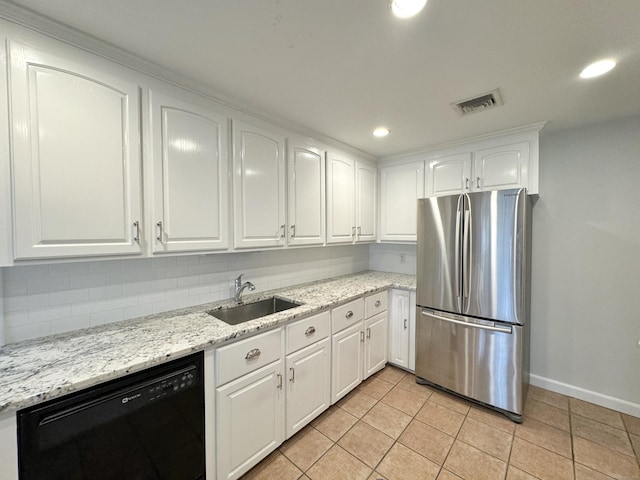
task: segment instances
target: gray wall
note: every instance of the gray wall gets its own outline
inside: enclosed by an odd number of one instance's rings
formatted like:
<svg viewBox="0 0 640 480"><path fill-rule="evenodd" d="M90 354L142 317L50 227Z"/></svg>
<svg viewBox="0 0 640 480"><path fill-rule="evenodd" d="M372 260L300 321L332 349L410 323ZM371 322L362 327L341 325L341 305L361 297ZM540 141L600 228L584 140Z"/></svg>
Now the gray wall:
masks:
<svg viewBox="0 0 640 480"><path fill-rule="evenodd" d="M540 198L533 210L532 321L531 373L545 378L634 403L640 404L640 248L640 116L624 120L609 122L585 128L543 135L540 141Z"/></svg>

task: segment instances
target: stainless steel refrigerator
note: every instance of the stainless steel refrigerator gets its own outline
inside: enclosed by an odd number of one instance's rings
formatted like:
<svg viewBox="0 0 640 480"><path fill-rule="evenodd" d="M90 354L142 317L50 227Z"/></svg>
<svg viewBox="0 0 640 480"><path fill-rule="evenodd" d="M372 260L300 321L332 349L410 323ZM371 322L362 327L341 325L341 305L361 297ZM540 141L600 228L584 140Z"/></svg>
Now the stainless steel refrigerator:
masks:
<svg viewBox="0 0 640 480"><path fill-rule="evenodd" d="M418 382L436 385L497 409L516 422L521 422L528 379L529 364L528 357L530 303L531 215L532 203L525 189L511 189L418 199L417 302L416 329L416 373Z"/></svg>

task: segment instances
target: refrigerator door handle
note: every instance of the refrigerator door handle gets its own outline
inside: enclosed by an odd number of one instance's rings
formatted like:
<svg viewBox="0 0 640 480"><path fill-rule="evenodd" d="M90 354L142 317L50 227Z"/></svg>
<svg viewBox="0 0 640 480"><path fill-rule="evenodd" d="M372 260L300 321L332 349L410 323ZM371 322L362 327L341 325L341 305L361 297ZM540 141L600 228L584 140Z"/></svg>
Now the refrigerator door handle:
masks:
<svg viewBox="0 0 640 480"><path fill-rule="evenodd" d="M462 224L461 223L461 211L463 207L462 196L459 196L458 201L456 215L455 240L455 245L454 272L455 276L454 280L456 287L456 294L459 311L461 307L460 296L461 298L461 280L460 276L461 260L460 240Z"/></svg>
<svg viewBox="0 0 640 480"><path fill-rule="evenodd" d="M425 316L429 316L437 319L441 321L447 322L467 327L480 329L494 331L502 333L511 334L512 332L512 327L500 327L466 322L446 317L440 316L430 311L421 310L421 315Z"/></svg>
<svg viewBox="0 0 640 480"><path fill-rule="evenodd" d="M463 270L462 274L463 282L463 294L465 298L469 298L469 287L470 265L470 237L469 232L471 227L470 214L470 203L468 198L465 194L464 216L463 233Z"/></svg>

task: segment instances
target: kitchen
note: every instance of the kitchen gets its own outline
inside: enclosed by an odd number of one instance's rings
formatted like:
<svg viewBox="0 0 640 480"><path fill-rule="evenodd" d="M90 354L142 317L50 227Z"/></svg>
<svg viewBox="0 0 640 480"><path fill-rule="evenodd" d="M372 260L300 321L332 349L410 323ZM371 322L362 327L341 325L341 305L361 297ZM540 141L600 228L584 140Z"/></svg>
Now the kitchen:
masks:
<svg viewBox="0 0 640 480"><path fill-rule="evenodd" d="M596 56L624 51L626 59L610 74L622 84L583 87L572 78L595 53L587 52L553 84L573 82L568 88L578 90L572 101L588 106L578 111L575 103L566 106L565 118L534 110L545 104L542 93L555 102L563 103L552 87L542 91L530 85L528 100L517 109L532 108L530 116L518 121L506 117L515 98L500 78L478 79L466 89L437 84L433 87L447 93L443 108L452 102L500 86L505 105L500 109L460 119L451 111L458 132L453 137L425 138L425 131L438 131L438 125L425 126L414 142L397 140L403 129L391 126L390 143L367 139L370 120L344 125L330 136L347 139L378 157L383 166L401 151L411 153L429 145L505 130L512 127L549 120L540 135L539 198L533 210L533 229L531 374L533 384L638 416L640 393L637 372L640 333L634 315L637 310L638 223L633 214L633 206L639 204L635 178L639 168L637 159L638 103L634 81L634 51L639 47L632 33L638 8L630 3L609 11L606 7L593 5L591 14L582 5L567 3L552 15L543 15L545 9L530 11L530 28L553 28L553 18L581 18L570 25L577 30L582 24L598 26L609 17L616 34L608 33L604 25L588 35L575 33L580 42L592 41ZM232 280L241 272L262 291L370 269L415 274L416 246L409 243L384 243L380 242L317 248L138 259L75 262L3 267L3 308L6 342L179 308L185 291L203 303L232 297ZM296 101L291 99L286 112L265 103L249 112L274 111L286 118L297 119ZM532 62L544 62L546 53L556 51L544 41L551 41L551 32L539 39L539 50L531 50ZM266 98L283 87L272 81L261 84L258 95ZM534 83L545 81L543 68L529 73ZM62 305L79 305L73 316ZM0 233L9 234L6 221L0 223ZM242 98L253 98L241 91L231 92ZM335 92L337 102L349 103ZM607 106L595 103L595 98L608 102ZM421 110L407 103L406 110ZM556 27L570 29L566 21ZM595 82L614 81L605 76ZM354 109L367 112L363 104ZM555 41L570 41L562 35ZM563 121L562 128L552 129Z"/></svg>

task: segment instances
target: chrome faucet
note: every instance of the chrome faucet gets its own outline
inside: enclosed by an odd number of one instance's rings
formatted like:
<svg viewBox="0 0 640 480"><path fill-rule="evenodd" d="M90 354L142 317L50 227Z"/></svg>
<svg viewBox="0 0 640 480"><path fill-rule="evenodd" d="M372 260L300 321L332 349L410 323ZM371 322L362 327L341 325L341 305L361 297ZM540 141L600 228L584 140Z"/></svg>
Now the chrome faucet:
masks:
<svg viewBox="0 0 640 480"><path fill-rule="evenodd" d="M245 274L240 274L235 280L234 288L235 294L235 302L239 304L242 303L241 297L243 292L246 287L251 291L255 290L255 286L249 281L242 283L242 276Z"/></svg>

